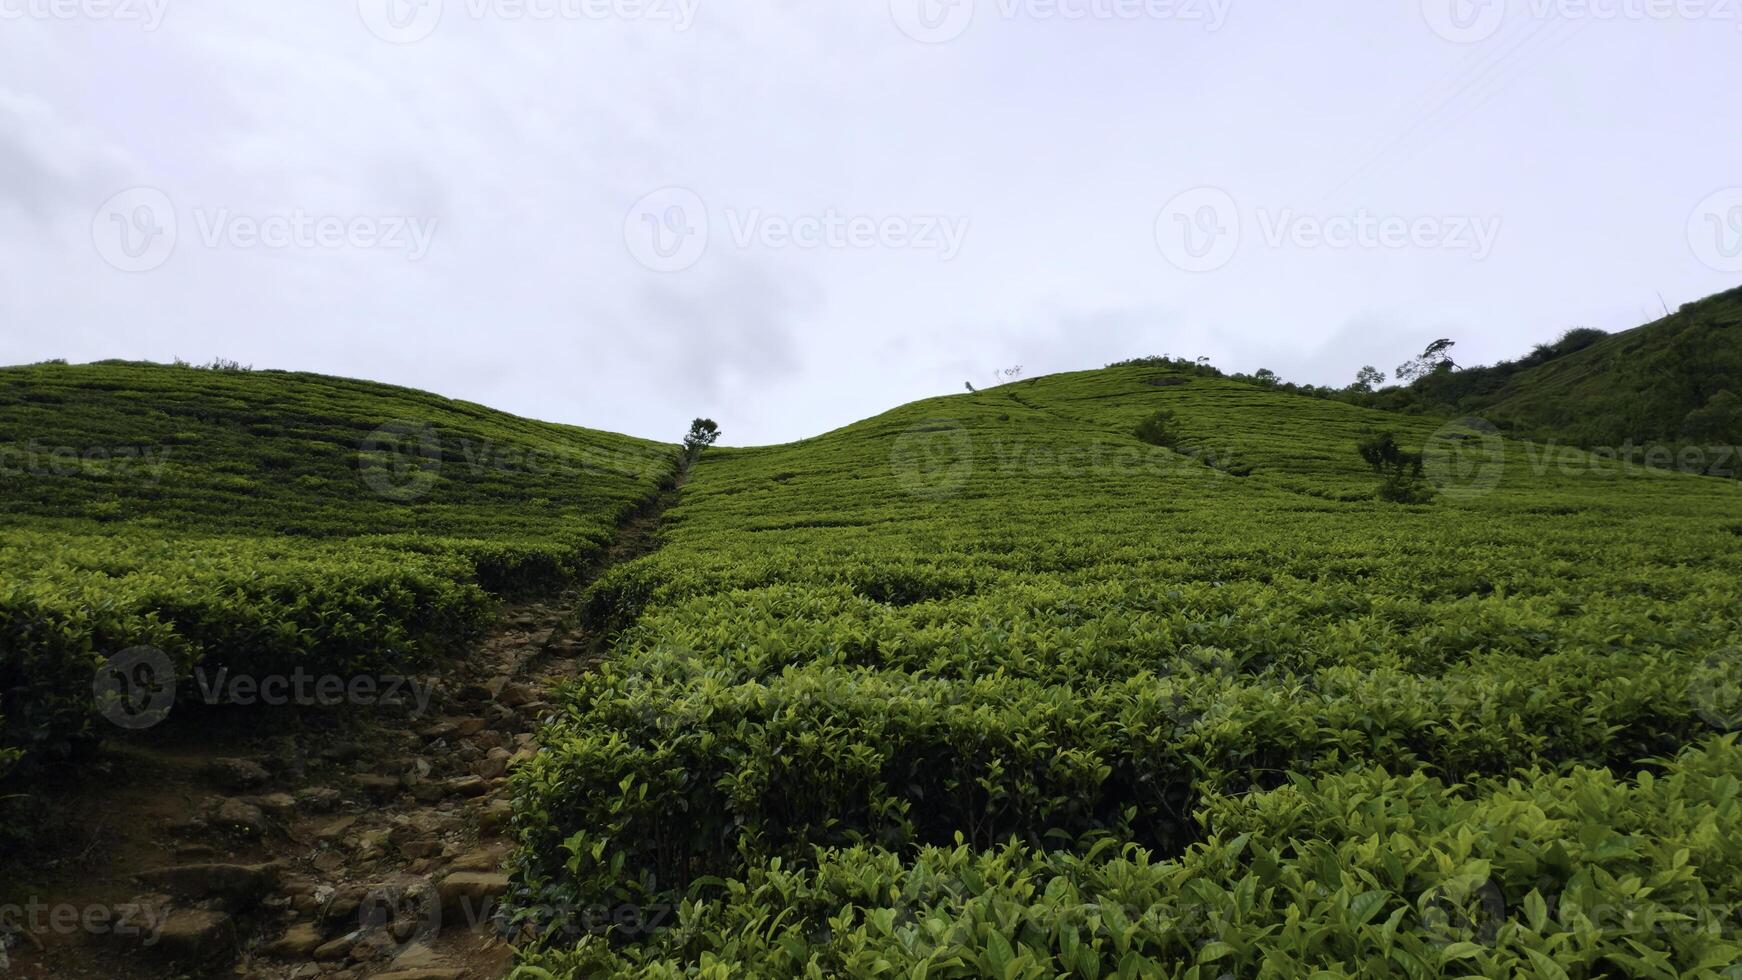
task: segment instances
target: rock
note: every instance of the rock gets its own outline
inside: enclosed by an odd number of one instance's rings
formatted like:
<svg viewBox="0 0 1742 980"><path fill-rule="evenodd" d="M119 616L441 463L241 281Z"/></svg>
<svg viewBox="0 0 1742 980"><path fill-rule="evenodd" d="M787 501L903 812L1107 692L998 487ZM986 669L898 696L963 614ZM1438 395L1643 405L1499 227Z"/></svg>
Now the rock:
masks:
<svg viewBox="0 0 1742 980"><path fill-rule="evenodd" d="M229 917L219 912L196 909L182 909L171 912L163 921L155 937L154 948L175 959L204 962L216 960L234 952L236 945L236 934Z"/></svg>
<svg viewBox="0 0 1742 980"><path fill-rule="evenodd" d="M295 797L297 802L304 807L314 812L329 812L337 808L342 798L338 790L326 787L309 787L298 791Z"/></svg>
<svg viewBox="0 0 1742 980"><path fill-rule="evenodd" d="M414 787L426 780L432 772L432 766L426 758L417 757L400 763L405 769L401 777L401 784L408 788Z"/></svg>
<svg viewBox="0 0 1742 980"><path fill-rule="evenodd" d="M242 834L248 836L262 836L266 830L265 816L260 809L239 799L228 799L220 803L211 820L212 826L219 830Z"/></svg>
<svg viewBox="0 0 1742 980"><path fill-rule="evenodd" d="M348 958L356 937L347 935L321 945L314 950L313 956L316 961L325 962L341 961Z"/></svg>
<svg viewBox="0 0 1742 980"><path fill-rule="evenodd" d="M316 833L316 839L326 843L340 839L357 821L358 817L354 815L348 815L335 819L321 827Z"/></svg>
<svg viewBox="0 0 1742 980"><path fill-rule="evenodd" d="M373 860L384 855L387 851L392 831L386 829L363 831L353 840L351 846L357 859L361 861Z"/></svg>
<svg viewBox="0 0 1742 980"><path fill-rule="evenodd" d="M337 850L325 850L315 856L311 862L314 868L324 873L330 873L338 870L346 864L346 857Z"/></svg>
<svg viewBox="0 0 1742 980"><path fill-rule="evenodd" d="M479 813L479 828L481 833L494 833L505 829L512 820L512 804L506 800L494 800Z"/></svg>
<svg viewBox="0 0 1742 980"><path fill-rule="evenodd" d="M424 727L419 730L419 734L429 741L437 741L452 737L457 734L458 724L456 720L444 718Z"/></svg>
<svg viewBox="0 0 1742 980"><path fill-rule="evenodd" d="M396 971L411 971L441 968L440 954L424 942L417 942L408 946L393 958L392 968Z"/></svg>
<svg viewBox="0 0 1742 980"><path fill-rule="evenodd" d="M368 893L368 889L360 884L352 884L336 890L327 902L321 916L323 921L332 922L349 919L357 915L358 910Z"/></svg>
<svg viewBox="0 0 1742 980"><path fill-rule="evenodd" d="M502 705L511 708L519 707L533 701L536 696L532 688L524 683L509 683L502 687L496 698L497 702Z"/></svg>
<svg viewBox="0 0 1742 980"><path fill-rule="evenodd" d="M308 959L324 942L324 935L320 929L311 923L298 923L291 926L282 937L262 947L261 953L271 957L286 959Z"/></svg>
<svg viewBox="0 0 1742 980"><path fill-rule="evenodd" d="M401 786L399 779L392 777L370 773L354 776L354 783L370 797L377 800L388 800L399 794Z"/></svg>
<svg viewBox="0 0 1742 980"><path fill-rule="evenodd" d="M489 789L485 780L475 775L458 777L448 780L445 784L445 789L449 794L465 797L474 797L483 795Z"/></svg>
<svg viewBox="0 0 1742 980"><path fill-rule="evenodd" d="M495 902L507 893L510 880L506 874L462 871L448 874L437 887L445 921L467 923L470 927L484 924L491 916Z"/></svg>
<svg viewBox="0 0 1742 980"><path fill-rule="evenodd" d="M415 859L425 858L438 854L443 847L439 842L427 839L417 839L408 841L398 845L398 849L406 858Z"/></svg>
<svg viewBox="0 0 1742 980"><path fill-rule="evenodd" d="M361 743L351 742L341 742L324 748L320 755L326 759L337 762L352 761L364 755L367 750Z"/></svg>
<svg viewBox="0 0 1742 980"><path fill-rule="evenodd" d="M263 796L244 798L244 802L257 807L273 818L285 819L294 815L296 804L295 798L286 793L276 793Z"/></svg>
<svg viewBox="0 0 1742 980"><path fill-rule="evenodd" d="M257 903L276 889L282 866L273 863L256 865L216 864L189 865L152 870L140 874L136 878L143 883L180 897L194 899L220 898L234 905L247 906Z"/></svg>
<svg viewBox="0 0 1742 980"><path fill-rule="evenodd" d="M460 720L456 725L454 734L462 738L472 736L484 730L488 725L485 719L473 717Z"/></svg>
<svg viewBox="0 0 1742 980"><path fill-rule="evenodd" d="M237 758L221 758L210 761L205 768L205 774L219 785L232 790L243 790L263 784L270 778L269 772L261 765L250 760Z"/></svg>
<svg viewBox="0 0 1742 980"><path fill-rule="evenodd" d="M475 763L472 770L473 774L483 779L488 780L500 777L506 772L506 760L488 756Z"/></svg>
<svg viewBox="0 0 1742 980"><path fill-rule="evenodd" d="M453 862L453 870L458 871L495 871L501 868L509 849L501 844L477 849L457 857Z"/></svg>
<svg viewBox="0 0 1742 980"><path fill-rule="evenodd" d="M374 980L461 980L465 975L462 970L455 968L423 968L410 970L396 970L389 972L374 974Z"/></svg>

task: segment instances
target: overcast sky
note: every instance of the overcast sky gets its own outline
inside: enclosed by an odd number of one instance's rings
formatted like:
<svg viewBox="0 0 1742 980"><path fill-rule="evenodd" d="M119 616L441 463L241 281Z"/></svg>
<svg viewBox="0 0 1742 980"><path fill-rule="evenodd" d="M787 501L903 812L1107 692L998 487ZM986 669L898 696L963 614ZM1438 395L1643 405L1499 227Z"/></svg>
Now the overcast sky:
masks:
<svg viewBox="0 0 1742 980"><path fill-rule="evenodd" d="M717 418L730 445L808 436L1019 364L1032 376L1152 353L1208 357L1227 370L1272 369L1291 381L1346 384L1364 363L1388 371L1434 337L1453 337L1464 364L1514 356L1576 324L1623 330L1680 303L1742 283L1742 3L1737 0L1424 0L1289 4L1232 0L365 0L0 0L0 361L224 358L405 384L536 417L675 440L696 414Z"/></svg>

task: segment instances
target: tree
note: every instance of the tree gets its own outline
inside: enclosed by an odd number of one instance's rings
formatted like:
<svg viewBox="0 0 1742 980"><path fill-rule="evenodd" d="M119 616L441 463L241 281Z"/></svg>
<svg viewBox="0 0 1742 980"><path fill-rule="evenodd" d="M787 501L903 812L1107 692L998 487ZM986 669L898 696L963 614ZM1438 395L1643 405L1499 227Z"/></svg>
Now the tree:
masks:
<svg viewBox="0 0 1742 980"><path fill-rule="evenodd" d="M1419 356L1403 363L1397 367L1395 374L1398 381L1407 384L1441 370L1448 370L1458 368L1448 353L1456 342L1442 338L1430 343Z"/></svg>
<svg viewBox="0 0 1742 980"><path fill-rule="evenodd" d="M1277 374L1268 368L1260 368L1253 376L1254 382L1261 385L1272 387L1277 385L1280 380Z"/></svg>
<svg viewBox="0 0 1742 980"><path fill-rule="evenodd" d="M1368 392L1374 391L1386 381L1386 374L1369 365L1361 368L1357 375L1356 381L1352 387L1356 390Z"/></svg>
<svg viewBox="0 0 1742 980"><path fill-rule="evenodd" d="M1014 381L1020 378L1023 368L1020 364L1010 368L994 371L995 384L1002 384Z"/></svg>
<svg viewBox="0 0 1742 980"><path fill-rule="evenodd" d="M1360 442L1357 447L1359 454L1382 479L1377 495L1383 500L1400 503L1426 503L1432 500L1433 492L1423 478L1424 458L1422 453L1402 450L1391 432L1382 432Z"/></svg>
<svg viewBox="0 0 1742 980"><path fill-rule="evenodd" d="M704 448L713 444L721 433L717 425L712 419L698 418L693 421L689 431L683 440L688 459L692 462L697 459Z"/></svg>
<svg viewBox="0 0 1742 980"><path fill-rule="evenodd" d="M1731 443L1742 439L1742 399L1729 390L1722 390L1713 395L1704 406L1689 413L1683 423L1683 436L1688 439L1716 444Z"/></svg>

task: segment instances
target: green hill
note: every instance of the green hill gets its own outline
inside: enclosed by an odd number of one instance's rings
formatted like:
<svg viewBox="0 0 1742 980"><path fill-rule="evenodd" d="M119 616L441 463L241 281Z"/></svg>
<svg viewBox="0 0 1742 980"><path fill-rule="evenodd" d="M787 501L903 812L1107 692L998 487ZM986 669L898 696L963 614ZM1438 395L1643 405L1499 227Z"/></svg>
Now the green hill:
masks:
<svg viewBox="0 0 1742 980"><path fill-rule="evenodd" d="M308 374L108 363L82 366L51 364L0 370L0 633L0 745L57 753L92 729L91 677L104 656L143 643L168 651L183 667L194 662L360 669L403 663L437 646L459 647L484 624L489 594L552 586L570 578L600 552L623 515L651 496L675 466L675 447L585 429L537 422L408 389Z"/></svg>
<svg viewBox="0 0 1742 980"><path fill-rule="evenodd" d="M1646 969L1689 976L1736 960L1742 946L1691 918L1738 907L1741 749L1715 737L1738 722L1735 580L1742 567L1735 484L1504 440L1495 435L1151 366L1053 376L914 404L798 444L705 454L654 553L610 572L590 592L589 614L625 630L610 662L569 689L538 757L516 774L523 887L553 908L679 909L666 931L585 938L559 932L532 964L557 976L1281 976L1597 975ZM1424 449L1439 498L1425 507L1381 503L1355 443L1383 428ZM1171 411L1177 451L1137 440L1137 423ZM1652 927L1592 926L1622 907Z"/></svg>
<svg viewBox="0 0 1742 980"><path fill-rule="evenodd" d="M1685 305L1666 318L1609 337L1576 332L1568 349L1546 344L1519 362L1429 375L1393 400L1380 395L1379 405L1408 402L1437 411L1457 411L1482 416L1516 435L1586 446L1660 445L1674 448L1742 444L1742 288ZM1731 476L1742 470L1742 465L1731 464Z"/></svg>
<svg viewBox="0 0 1742 980"><path fill-rule="evenodd" d="M514 769L515 902L527 931L520 977L1723 976L1742 955L1732 922L1742 903L1742 689L1738 484L1505 437L1494 429L1285 392L1171 362L1057 375L921 402L791 445L705 451L644 556L613 566L585 589L579 613L613 646L605 662L551 693L537 753ZM490 592L562 582L674 471L674 447L514 418L416 392L304 375L100 364L0 370L0 436L8 517L0 529L0 743L43 757L93 731L92 674L116 650L146 643L193 662L375 669L462 645L483 623ZM1385 503L1356 445L1386 433L1421 460L1429 503Z"/></svg>

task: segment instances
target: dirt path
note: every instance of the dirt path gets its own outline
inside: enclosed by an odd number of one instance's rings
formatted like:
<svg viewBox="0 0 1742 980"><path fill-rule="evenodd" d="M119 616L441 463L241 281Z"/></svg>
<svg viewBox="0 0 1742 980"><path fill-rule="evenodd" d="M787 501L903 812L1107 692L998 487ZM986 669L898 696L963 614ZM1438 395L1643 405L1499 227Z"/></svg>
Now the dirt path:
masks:
<svg viewBox="0 0 1742 980"><path fill-rule="evenodd" d="M507 771L537 750L533 735L552 685L582 672L604 652L602 639L575 625L579 587L553 602L512 605L471 655L400 684L397 704L348 703L341 707L206 706L181 712L150 731L108 740L95 759L61 781L32 787L55 822L28 866L0 874L0 976L141 980L217 976L286 980L317 977L411 980L485 980L503 976L513 956L493 919L493 904L509 888L502 864L511 849ZM663 510L677 499L675 488L629 519L592 576L651 549Z"/></svg>

